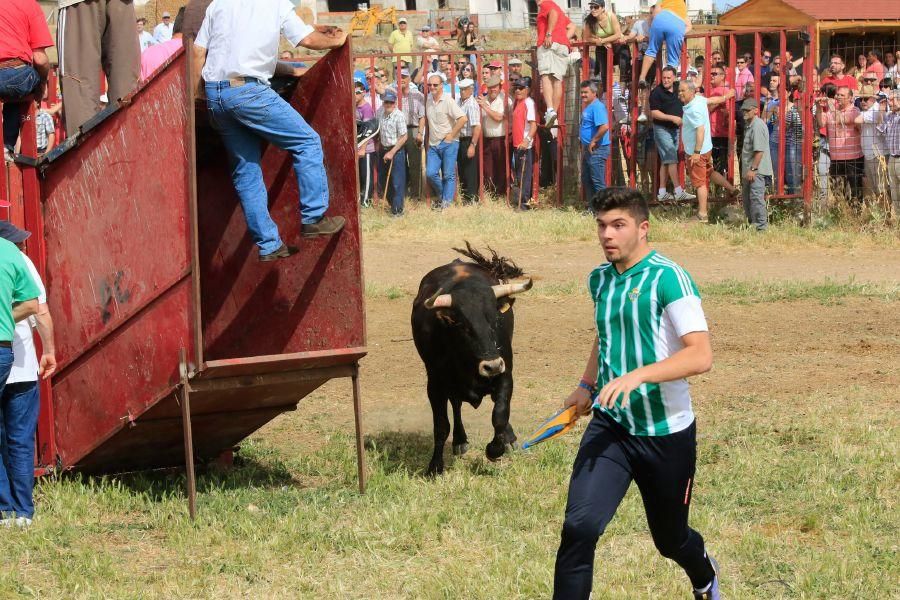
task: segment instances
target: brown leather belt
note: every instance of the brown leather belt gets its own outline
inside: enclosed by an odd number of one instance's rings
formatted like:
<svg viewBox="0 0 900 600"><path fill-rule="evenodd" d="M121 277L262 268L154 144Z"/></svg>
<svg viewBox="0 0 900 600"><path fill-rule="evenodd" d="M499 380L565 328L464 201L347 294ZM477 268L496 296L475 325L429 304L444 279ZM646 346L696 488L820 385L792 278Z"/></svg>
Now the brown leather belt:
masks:
<svg viewBox="0 0 900 600"><path fill-rule="evenodd" d="M0 347L11 348L12 346L12 342L8 341L0 341Z"/></svg>
<svg viewBox="0 0 900 600"><path fill-rule="evenodd" d="M18 58L11 58L9 59L0 60L0 68L16 68L29 65L30 64Z"/></svg>

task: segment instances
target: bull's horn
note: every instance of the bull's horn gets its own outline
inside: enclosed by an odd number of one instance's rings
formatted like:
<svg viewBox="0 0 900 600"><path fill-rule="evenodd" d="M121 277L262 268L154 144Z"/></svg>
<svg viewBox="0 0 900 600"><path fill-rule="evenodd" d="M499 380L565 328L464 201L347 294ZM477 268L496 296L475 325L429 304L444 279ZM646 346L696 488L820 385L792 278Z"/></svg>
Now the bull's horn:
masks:
<svg viewBox="0 0 900 600"><path fill-rule="evenodd" d="M452 299L450 294L443 294L443 289L439 288L431 297L425 300L424 306L429 309L450 307L452 303Z"/></svg>
<svg viewBox="0 0 900 600"><path fill-rule="evenodd" d="M500 298L513 295L527 291L532 287L533 282L530 278L524 282L520 283L501 284L492 286L496 298Z"/></svg>

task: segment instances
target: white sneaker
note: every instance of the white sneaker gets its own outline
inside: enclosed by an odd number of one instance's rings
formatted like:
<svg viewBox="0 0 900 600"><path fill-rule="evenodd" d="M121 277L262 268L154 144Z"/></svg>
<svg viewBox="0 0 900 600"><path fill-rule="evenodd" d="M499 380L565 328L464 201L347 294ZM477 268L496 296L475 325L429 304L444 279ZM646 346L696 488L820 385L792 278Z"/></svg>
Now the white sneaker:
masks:
<svg viewBox="0 0 900 600"><path fill-rule="evenodd" d="M14 525L16 521L16 517L9 517L11 518L6 518L0 519L0 527L10 527Z"/></svg>
<svg viewBox="0 0 900 600"><path fill-rule="evenodd" d="M16 517L14 524L15 526L23 528L31 526L33 521L31 518L23 517Z"/></svg>
<svg viewBox="0 0 900 600"><path fill-rule="evenodd" d="M682 192L675 196L675 201L690 201L696 199L696 195L689 193L683 189Z"/></svg>
<svg viewBox="0 0 900 600"><path fill-rule="evenodd" d="M557 115L556 111L552 109L548 109L545 114L544 120L545 122L545 127L549 128L553 126L557 119Z"/></svg>
<svg viewBox="0 0 900 600"><path fill-rule="evenodd" d="M644 123L648 121L646 114L642 112L637 118L637 122L642 123Z"/></svg>
<svg viewBox="0 0 900 600"><path fill-rule="evenodd" d="M676 198L672 193L668 192L657 196L657 201L661 203L674 202Z"/></svg>

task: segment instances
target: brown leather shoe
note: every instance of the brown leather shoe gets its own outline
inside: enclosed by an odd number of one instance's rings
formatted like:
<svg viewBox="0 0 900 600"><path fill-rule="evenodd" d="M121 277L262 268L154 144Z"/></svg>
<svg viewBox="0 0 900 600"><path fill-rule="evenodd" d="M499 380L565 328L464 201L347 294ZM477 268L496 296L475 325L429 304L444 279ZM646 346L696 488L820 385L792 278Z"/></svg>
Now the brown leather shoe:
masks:
<svg viewBox="0 0 900 600"><path fill-rule="evenodd" d="M315 224L302 224L301 231L302 236L307 238L328 235L332 235L342 230L346 222L345 218L341 216L334 217L325 217Z"/></svg>
<svg viewBox="0 0 900 600"><path fill-rule="evenodd" d="M299 252L299 249L295 247L287 245L283 243L279 248L279 249L272 253L264 255L259 255L259 262L267 262L289 257Z"/></svg>

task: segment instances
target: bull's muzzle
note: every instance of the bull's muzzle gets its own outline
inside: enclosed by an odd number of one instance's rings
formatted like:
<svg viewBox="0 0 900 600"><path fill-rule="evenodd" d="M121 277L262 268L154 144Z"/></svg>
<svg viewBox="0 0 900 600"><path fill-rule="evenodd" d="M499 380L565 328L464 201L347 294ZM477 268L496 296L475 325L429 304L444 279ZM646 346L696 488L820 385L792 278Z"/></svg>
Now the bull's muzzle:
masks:
<svg viewBox="0 0 900 600"><path fill-rule="evenodd" d="M506 368L504 359L502 357L491 360L484 360L480 362L478 367L479 375L486 378L492 378L504 373Z"/></svg>

